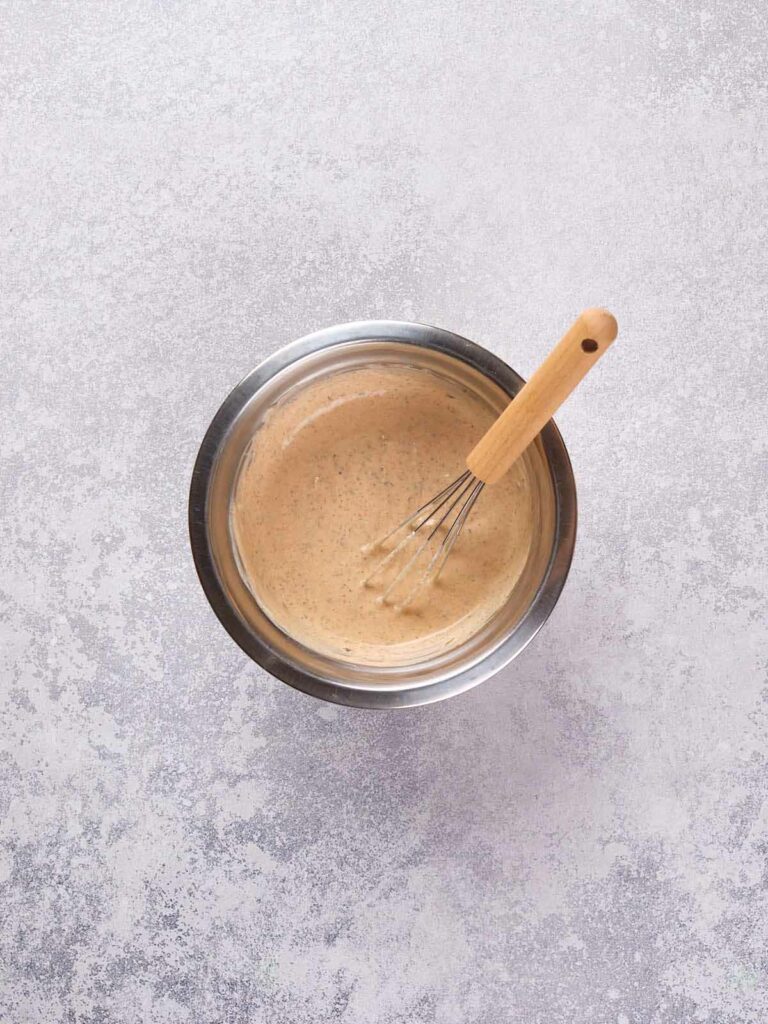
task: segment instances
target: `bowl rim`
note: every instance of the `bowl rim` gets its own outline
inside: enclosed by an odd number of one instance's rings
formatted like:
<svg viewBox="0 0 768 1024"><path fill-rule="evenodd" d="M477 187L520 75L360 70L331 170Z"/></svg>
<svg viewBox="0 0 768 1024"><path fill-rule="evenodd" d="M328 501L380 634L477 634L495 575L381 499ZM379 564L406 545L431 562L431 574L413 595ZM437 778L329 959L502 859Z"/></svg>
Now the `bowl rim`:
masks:
<svg viewBox="0 0 768 1024"><path fill-rule="evenodd" d="M189 536L195 567L205 594L216 616L237 645L253 660L272 675L296 689L329 702L351 707L374 709L404 708L432 703L462 693L496 674L524 649L546 622L562 592L573 558L577 524L576 482L564 440L552 419L540 434L549 469L555 500L555 542L545 574L524 616L508 636L479 661L447 677L409 687L384 683L379 687L366 687L326 679L282 659L246 626L230 603L219 577L208 531L209 494L217 461L231 428L245 406L269 380L295 362L326 348L357 342L389 342L430 348L470 364L512 397L522 386L525 380L505 362L484 347L450 331L421 323L391 320L353 321L321 329L287 344L268 356L234 387L214 415L198 451L191 478L188 509Z"/></svg>

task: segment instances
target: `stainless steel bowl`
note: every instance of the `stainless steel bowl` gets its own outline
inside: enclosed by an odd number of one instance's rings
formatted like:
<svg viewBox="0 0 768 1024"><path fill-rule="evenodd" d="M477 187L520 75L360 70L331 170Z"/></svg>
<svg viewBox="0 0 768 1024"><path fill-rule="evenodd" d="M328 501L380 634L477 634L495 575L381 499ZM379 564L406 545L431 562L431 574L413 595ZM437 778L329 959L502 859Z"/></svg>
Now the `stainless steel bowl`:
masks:
<svg viewBox="0 0 768 1024"><path fill-rule="evenodd" d="M202 443L193 472L189 506L189 527L194 561L208 600L227 631L249 656L276 677L298 689L331 702L362 708L399 708L431 703L462 692L490 677L514 659L545 623L562 590L571 563L576 531L576 491L570 463L562 437L552 421L525 455L537 505L539 529L524 571L509 599L480 631L462 645L433 658L410 665L371 667L345 663L311 650L285 633L264 614L240 573L230 522L231 501L244 453L268 409L289 391L321 376L358 366L387 363L404 363L432 370L473 390L499 413L524 381L502 361L483 348L455 334L426 325L393 321L362 321L323 329L284 347L259 365L232 391L215 416Z"/></svg>

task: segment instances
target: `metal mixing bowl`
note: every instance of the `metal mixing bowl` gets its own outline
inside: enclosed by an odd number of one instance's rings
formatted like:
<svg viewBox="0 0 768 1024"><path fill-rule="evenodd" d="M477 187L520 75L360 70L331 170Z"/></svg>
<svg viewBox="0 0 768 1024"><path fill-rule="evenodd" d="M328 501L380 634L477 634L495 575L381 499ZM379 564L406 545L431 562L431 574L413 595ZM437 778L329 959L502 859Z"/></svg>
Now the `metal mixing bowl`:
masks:
<svg viewBox="0 0 768 1024"><path fill-rule="evenodd" d="M465 691L498 672L522 650L546 621L562 590L572 558L576 527L576 491L567 451L555 424L551 421L525 455L539 524L525 569L508 600L479 632L461 645L428 660L405 666L362 666L344 662L308 649L283 631L264 614L242 576L230 525L231 501L244 453L269 408L289 391L330 373L372 364L403 363L433 371L472 390L499 413L525 383L509 366L485 349L457 335L426 325L391 320L349 323L318 331L282 348L255 368L229 395L210 424L197 457L190 489L189 526L194 560L203 588L220 621L240 647L271 674L300 690L334 703L363 708L396 708L431 703Z"/></svg>

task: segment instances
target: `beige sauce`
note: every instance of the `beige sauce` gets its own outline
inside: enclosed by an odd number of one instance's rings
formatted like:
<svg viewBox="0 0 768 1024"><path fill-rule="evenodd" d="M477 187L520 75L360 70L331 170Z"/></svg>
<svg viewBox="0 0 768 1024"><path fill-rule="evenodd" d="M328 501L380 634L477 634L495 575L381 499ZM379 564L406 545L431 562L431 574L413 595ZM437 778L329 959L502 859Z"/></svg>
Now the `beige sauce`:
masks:
<svg viewBox="0 0 768 1024"><path fill-rule="evenodd" d="M246 581L265 612L287 633L316 651L361 664L400 664L414 662L464 642L480 628L506 600L524 567L531 542L533 511L530 486L524 465L519 462L500 483L484 489L437 583L426 588L405 612L376 600L382 591L361 586L382 555L380 551L365 554L362 548L391 529L464 470L464 458L496 416L484 402L456 384L422 369L381 366L346 371L306 385L275 406L253 438L239 477L232 509L232 527Z"/></svg>

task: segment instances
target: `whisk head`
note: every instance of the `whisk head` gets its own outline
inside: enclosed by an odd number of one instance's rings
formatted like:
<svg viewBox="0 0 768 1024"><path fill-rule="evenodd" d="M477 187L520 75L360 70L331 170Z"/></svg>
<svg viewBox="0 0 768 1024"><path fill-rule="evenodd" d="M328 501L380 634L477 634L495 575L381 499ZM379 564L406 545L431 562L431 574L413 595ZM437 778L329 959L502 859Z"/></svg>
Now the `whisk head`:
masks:
<svg viewBox="0 0 768 1024"><path fill-rule="evenodd" d="M367 587L373 586L378 578L386 579L385 573L388 568L396 574L386 585L378 600L399 610L407 608L424 588L437 580L473 507L485 485L466 469L459 477L415 511L388 533L363 549L366 554L390 548L362 583Z"/></svg>

